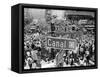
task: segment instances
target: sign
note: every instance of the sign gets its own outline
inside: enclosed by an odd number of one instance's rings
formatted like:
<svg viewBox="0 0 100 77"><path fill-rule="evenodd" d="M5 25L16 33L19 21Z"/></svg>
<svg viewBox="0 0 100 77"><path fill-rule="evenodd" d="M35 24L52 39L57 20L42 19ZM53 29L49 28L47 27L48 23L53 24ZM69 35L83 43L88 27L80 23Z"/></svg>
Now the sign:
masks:
<svg viewBox="0 0 100 77"><path fill-rule="evenodd" d="M57 25L53 24L55 25L51 25L51 31L55 32L56 33L71 33L72 31L71 32L72 28L72 27L67 26L60 24L61 25Z"/></svg>
<svg viewBox="0 0 100 77"><path fill-rule="evenodd" d="M74 50L76 47L77 42L76 41L75 39L69 39L57 37L47 37L46 42L47 47L58 49L70 50Z"/></svg>
<svg viewBox="0 0 100 77"><path fill-rule="evenodd" d="M68 33L75 33L77 31L73 30L73 27L75 29L78 27L75 25L68 24L68 22L64 20L57 20L57 19L52 23L51 24L51 32L62 34L65 33L63 34Z"/></svg>

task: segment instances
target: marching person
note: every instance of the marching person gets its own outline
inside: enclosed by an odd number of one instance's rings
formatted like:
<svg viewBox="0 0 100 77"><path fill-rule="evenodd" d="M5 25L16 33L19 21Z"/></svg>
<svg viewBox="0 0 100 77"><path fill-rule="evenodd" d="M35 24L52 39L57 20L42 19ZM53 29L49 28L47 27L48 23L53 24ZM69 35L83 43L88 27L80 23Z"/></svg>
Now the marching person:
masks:
<svg viewBox="0 0 100 77"><path fill-rule="evenodd" d="M25 64L26 64L24 68L29 69L33 68L32 67L32 65L33 59L32 61L31 53L28 51L26 52L27 56L26 54Z"/></svg>
<svg viewBox="0 0 100 77"><path fill-rule="evenodd" d="M36 63L38 59L37 55L38 51L36 50L32 50L31 52L31 56L33 60L33 63L32 64ZM34 68L33 66L32 68Z"/></svg>

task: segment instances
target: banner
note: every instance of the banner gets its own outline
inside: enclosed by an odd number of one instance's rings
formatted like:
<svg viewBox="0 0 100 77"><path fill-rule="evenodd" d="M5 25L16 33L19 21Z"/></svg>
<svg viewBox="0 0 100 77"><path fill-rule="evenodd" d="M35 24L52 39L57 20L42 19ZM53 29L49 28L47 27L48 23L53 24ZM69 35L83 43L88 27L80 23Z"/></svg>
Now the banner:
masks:
<svg viewBox="0 0 100 77"><path fill-rule="evenodd" d="M63 51L65 50L61 50L56 56L56 64L58 67L59 63L63 63L63 56L65 52Z"/></svg>

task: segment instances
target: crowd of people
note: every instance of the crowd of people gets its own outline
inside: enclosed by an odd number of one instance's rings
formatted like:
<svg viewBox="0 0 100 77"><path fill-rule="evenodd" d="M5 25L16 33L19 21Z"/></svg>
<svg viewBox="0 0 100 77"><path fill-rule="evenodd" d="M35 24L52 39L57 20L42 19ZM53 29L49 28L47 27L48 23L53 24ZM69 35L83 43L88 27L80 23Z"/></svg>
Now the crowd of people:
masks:
<svg viewBox="0 0 100 77"><path fill-rule="evenodd" d="M24 69L34 69L43 68L60 67L67 67L84 66L88 66L95 65L95 36L93 30L92 31L88 31L84 28L85 29L83 33L83 28L80 28L78 24L78 27L77 24L72 24L77 26L75 27L74 31L75 31L77 32L73 34L73 33L61 35L57 34L53 32L49 33L48 32L44 32L44 31L40 29L38 22L34 23L32 21L31 27L30 24L24 26L29 26L29 29L28 27L24 29ZM57 62L58 58L57 56L61 50L62 49L58 49L50 48L46 47L46 39L45 41L46 36L57 37L66 38L66 39L68 38L77 40L77 48L76 46L75 50L62 50L62 52L64 52L63 56L58 56L62 59L61 60L58 64ZM67 22L65 23L68 23L67 20L63 20ZM52 23L52 21L50 25L51 27ZM67 26L69 24L65 25ZM54 21L53 24L54 26ZM73 31L73 26L72 29ZM38 23L38 27L37 25ZM54 34L56 35L53 35Z"/></svg>

